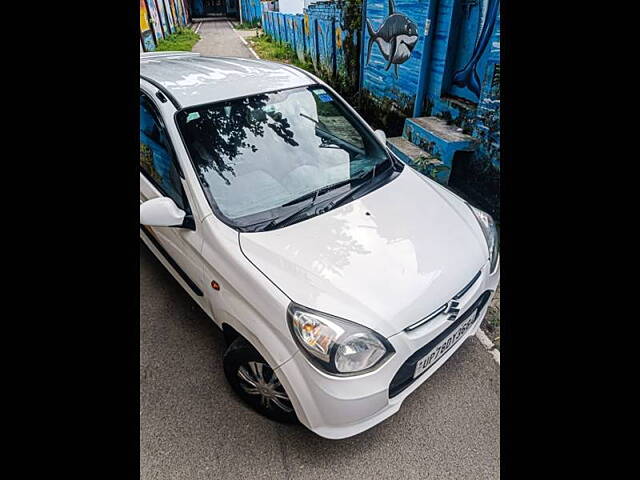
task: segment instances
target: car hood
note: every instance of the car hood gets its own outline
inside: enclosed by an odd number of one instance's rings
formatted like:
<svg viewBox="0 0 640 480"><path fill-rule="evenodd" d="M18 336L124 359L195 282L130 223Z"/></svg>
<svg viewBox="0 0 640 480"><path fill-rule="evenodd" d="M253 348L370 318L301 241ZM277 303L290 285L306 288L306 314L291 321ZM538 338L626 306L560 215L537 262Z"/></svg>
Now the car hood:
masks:
<svg viewBox="0 0 640 480"><path fill-rule="evenodd" d="M448 301L470 282L488 259L486 243L475 217L459 198L407 167L398 177L373 192L331 211L283 228L271 231L239 234L240 246L245 256L292 300L299 304L362 324L387 337L393 335L423 318Z"/></svg>

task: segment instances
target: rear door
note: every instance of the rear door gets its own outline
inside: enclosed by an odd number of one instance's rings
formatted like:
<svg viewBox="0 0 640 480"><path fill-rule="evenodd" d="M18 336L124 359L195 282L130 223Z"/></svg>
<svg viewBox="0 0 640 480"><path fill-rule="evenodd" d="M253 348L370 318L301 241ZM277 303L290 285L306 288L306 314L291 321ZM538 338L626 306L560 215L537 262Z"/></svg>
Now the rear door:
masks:
<svg viewBox="0 0 640 480"><path fill-rule="evenodd" d="M159 197L170 197L178 207L193 218L192 228L170 227L152 227L140 225L142 234L171 266L185 284L192 297L204 305L201 255L203 240L198 230L200 219L194 218L185 189L188 188L181 174L175 154L158 109L151 97L140 91L140 203Z"/></svg>

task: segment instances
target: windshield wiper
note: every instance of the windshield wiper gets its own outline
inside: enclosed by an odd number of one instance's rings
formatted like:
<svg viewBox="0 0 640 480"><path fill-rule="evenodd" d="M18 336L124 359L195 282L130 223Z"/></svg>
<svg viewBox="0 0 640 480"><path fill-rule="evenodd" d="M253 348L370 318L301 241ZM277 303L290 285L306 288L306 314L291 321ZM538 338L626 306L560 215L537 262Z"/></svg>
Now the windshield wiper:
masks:
<svg viewBox="0 0 640 480"><path fill-rule="evenodd" d="M360 179L363 174L359 172L355 177L340 181L336 183L321 187L308 193L301 196L280 206L283 207L287 207L308 199L313 198L322 194L329 192L329 191L350 183L356 180Z"/></svg>
<svg viewBox="0 0 640 480"><path fill-rule="evenodd" d="M323 209L323 213L335 208L347 202L353 198L358 192L363 190L367 187L371 185L376 176L377 167L382 164L376 164L372 169L363 176L365 177L371 175L370 181L364 182L356 187L343 194L336 197Z"/></svg>
<svg viewBox="0 0 640 480"><path fill-rule="evenodd" d="M340 187L366 178L372 172L370 171L366 171L348 179L326 186L322 187L282 205L281 207L285 207L293 205L307 199L312 198L312 201L292 213L291 214L279 219L274 219L261 228L262 231L272 230L273 229L286 224L295 218L303 214L312 208L316 203L318 196ZM352 191L360 188L362 186L358 186L351 190ZM372 171L375 171L375 168Z"/></svg>
<svg viewBox="0 0 640 480"><path fill-rule="evenodd" d="M317 197L319 193L320 189L319 189L309 195L312 195L312 201L301 208L286 216L280 219L275 219L270 222L261 229L263 231L268 231L283 225L295 217L302 214L312 208L315 204ZM286 204L282 206L291 205L301 200L297 199L292 203Z"/></svg>

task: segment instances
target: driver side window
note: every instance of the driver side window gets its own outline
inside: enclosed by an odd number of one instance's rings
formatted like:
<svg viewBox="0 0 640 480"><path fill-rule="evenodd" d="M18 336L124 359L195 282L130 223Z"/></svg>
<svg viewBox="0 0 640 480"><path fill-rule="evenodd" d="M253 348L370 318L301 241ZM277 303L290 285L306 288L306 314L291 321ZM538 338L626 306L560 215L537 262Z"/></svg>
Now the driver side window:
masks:
<svg viewBox="0 0 640 480"><path fill-rule="evenodd" d="M169 138L160 121L155 107L147 96L141 93L140 98L140 168L143 173L162 194L172 199L179 208L186 210L183 189L179 174L176 168Z"/></svg>

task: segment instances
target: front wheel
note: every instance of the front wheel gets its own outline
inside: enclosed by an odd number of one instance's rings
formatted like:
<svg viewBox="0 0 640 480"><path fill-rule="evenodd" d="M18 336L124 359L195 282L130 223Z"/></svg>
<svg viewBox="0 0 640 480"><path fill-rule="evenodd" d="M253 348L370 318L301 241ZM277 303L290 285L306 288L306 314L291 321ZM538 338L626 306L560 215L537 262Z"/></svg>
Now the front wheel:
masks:
<svg viewBox="0 0 640 480"><path fill-rule="evenodd" d="M243 338L238 337L231 344L225 353L223 361L226 378L236 393L250 406L263 415L273 420L286 423L294 423L298 421L297 417L288 396L274 371L256 350Z"/></svg>

